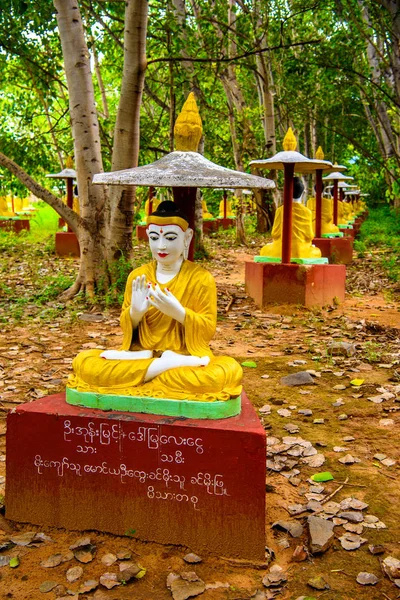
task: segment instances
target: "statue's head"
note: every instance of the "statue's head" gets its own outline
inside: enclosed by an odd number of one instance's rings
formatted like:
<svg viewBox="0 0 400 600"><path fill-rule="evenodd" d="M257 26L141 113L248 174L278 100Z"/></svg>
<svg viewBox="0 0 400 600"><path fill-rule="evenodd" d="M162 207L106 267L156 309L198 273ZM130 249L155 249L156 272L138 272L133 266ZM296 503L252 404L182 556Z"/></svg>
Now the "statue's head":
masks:
<svg viewBox="0 0 400 600"><path fill-rule="evenodd" d="M294 177L293 182L293 201L296 202L301 202L301 199L305 188L301 178L297 177Z"/></svg>
<svg viewBox="0 0 400 600"><path fill-rule="evenodd" d="M147 217L147 227L146 231L149 239L150 248L154 259L163 264L167 264L174 263L182 257L186 259L188 254L189 246L193 235L193 231L189 226L189 222L186 216L177 206L173 201L165 201L160 203L156 210L152 214Z"/></svg>

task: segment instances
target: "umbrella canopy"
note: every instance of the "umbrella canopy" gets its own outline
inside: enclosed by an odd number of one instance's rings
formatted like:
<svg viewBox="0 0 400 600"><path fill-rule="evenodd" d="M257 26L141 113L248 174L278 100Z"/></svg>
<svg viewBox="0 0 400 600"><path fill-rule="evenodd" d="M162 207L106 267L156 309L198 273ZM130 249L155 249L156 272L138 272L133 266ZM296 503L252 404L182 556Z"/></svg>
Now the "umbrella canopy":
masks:
<svg viewBox="0 0 400 600"><path fill-rule="evenodd" d="M340 188L348 188L353 187L351 186L345 182L343 181L339 181L338 186Z"/></svg>
<svg viewBox="0 0 400 600"><path fill-rule="evenodd" d="M250 164L253 167L271 170L283 170L285 164L294 164L294 172L299 173L310 173L318 169L325 170L331 169L332 163L328 161L316 159L310 159L295 150L297 143L296 139L291 128L289 128L284 139L283 144L284 150L279 152L269 159L260 159L251 161Z"/></svg>
<svg viewBox="0 0 400 600"><path fill-rule="evenodd" d="M343 175L342 173L335 171L323 177L323 180L326 181L332 180L332 181L336 180L340 181L349 180L353 180L354 178L350 176Z"/></svg>
<svg viewBox="0 0 400 600"><path fill-rule="evenodd" d="M336 172L340 172L344 170L347 170L347 167L343 165L340 165L336 163L334 163L331 168L326 172L331 173Z"/></svg>
<svg viewBox="0 0 400 600"><path fill-rule="evenodd" d="M188 187L211 188L230 188L234 189L247 188L253 188L270 189L275 187L275 183L271 180L223 167L212 162L199 153L192 151L175 151L150 164L134 168L107 173L96 174L93 179L93 183L98 184L146 186L161 187Z"/></svg>
<svg viewBox="0 0 400 600"><path fill-rule="evenodd" d="M77 175L75 170L70 168L66 168L61 171L61 172L54 174L48 174L45 176L49 178L68 179L76 179Z"/></svg>

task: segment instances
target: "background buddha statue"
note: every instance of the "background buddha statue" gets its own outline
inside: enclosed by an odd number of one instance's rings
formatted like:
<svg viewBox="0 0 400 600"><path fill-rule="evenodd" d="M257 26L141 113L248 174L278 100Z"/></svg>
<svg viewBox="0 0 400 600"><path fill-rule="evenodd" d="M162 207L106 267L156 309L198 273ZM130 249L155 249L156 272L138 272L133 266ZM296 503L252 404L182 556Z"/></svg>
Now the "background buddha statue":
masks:
<svg viewBox="0 0 400 600"><path fill-rule="evenodd" d="M311 243L314 237L314 233L312 225L312 214L311 210L302 204L301 200L304 190L304 185L299 177L294 177L293 193L292 216L291 258L321 258L321 251ZM282 258L283 204L276 211L273 227L271 233L273 241L262 248L259 255L264 256Z"/></svg>
<svg viewBox="0 0 400 600"><path fill-rule="evenodd" d="M73 361L73 373L68 382L68 387L84 392L129 396L207 401L224 400L240 396L241 390L242 368L233 358L223 356L215 357L208 345L216 330L216 287L214 279L208 271L186 259L193 232L189 227L187 218L181 213L172 201L161 202L158 209L147 218L147 230L153 261L134 270L128 277L120 321L123 332L122 350L89 350L80 353Z"/></svg>
<svg viewBox="0 0 400 600"><path fill-rule="evenodd" d="M202 205L202 215L203 219L208 220L206 219L211 219L215 218L213 216L208 210L206 202L203 198L201 201Z"/></svg>
<svg viewBox="0 0 400 600"><path fill-rule="evenodd" d="M230 199L226 199L226 218L235 218L235 215L232 209L232 202ZM219 213L218 218L223 220L224 216L224 199L222 199L219 205Z"/></svg>
<svg viewBox="0 0 400 600"><path fill-rule="evenodd" d="M340 232L339 228L333 223L333 200L327 197L321 197L321 234L331 234ZM311 209L312 215L312 221L314 234L315 236L316 227L315 223L316 219L316 197L312 197L307 200L307 208Z"/></svg>

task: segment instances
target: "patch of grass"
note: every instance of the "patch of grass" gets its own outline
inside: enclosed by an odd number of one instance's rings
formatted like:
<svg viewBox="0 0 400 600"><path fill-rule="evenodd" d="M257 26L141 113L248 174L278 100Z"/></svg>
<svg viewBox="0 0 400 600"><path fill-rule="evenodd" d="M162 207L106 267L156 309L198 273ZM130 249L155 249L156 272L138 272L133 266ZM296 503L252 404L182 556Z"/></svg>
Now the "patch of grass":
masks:
<svg viewBox="0 0 400 600"><path fill-rule="evenodd" d="M382 249L386 251L382 255L381 261L389 279L395 282L400 281L400 216L399 211L393 210L386 206L370 209L369 216L362 226L360 232L360 240L355 242L355 249L361 254L360 257L365 256L366 250L371 250Z"/></svg>

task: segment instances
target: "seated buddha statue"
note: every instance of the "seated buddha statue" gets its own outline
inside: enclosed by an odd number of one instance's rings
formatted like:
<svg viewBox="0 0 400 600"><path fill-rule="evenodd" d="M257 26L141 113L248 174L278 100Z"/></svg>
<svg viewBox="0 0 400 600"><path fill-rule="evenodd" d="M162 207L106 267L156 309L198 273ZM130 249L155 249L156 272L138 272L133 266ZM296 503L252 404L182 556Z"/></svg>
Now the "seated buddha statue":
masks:
<svg viewBox="0 0 400 600"><path fill-rule="evenodd" d="M339 228L333 223L333 202L330 198L322 197L321 200L321 234L331 234L340 232ZM310 197L307 202L307 208L311 209L312 215L312 220L313 230L315 234L316 228L315 224L316 218L316 197Z"/></svg>
<svg viewBox="0 0 400 600"><path fill-rule="evenodd" d="M300 178L295 177L293 188L292 221L291 254L291 258L305 258L310 259L317 258L321 258L321 251L316 247L311 244L314 237L314 233L312 225L312 214L311 210L302 204L301 200L304 190L304 186ZM282 258L282 240L283 218L283 204L276 211L273 227L271 233L273 241L262 248L260 252L260 256L265 256L278 258Z"/></svg>
<svg viewBox="0 0 400 600"><path fill-rule="evenodd" d="M211 274L200 266L186 259L193 232L186 217L173 202L165 201L147 218L147 235L154 260L132 271L128 277L120 320L123 333L123 342L120 350L86 350L77 355L73 362L74 375L70 376L67 387L83 392L93 392L103 394L211 402L217 400L223 401L238 397L241 392L242 368L232 357L213 355L209 343L215 333L217 312L215 282Z"/></svg>
<svg viewBox="0 0 400 600"><path fill-rule="evenodd" d="M231 219L236 217L232 210L232 204L231 200L227 199L226 200L226 218L227 218ZM223 220L224 216L224 199L220 202L219 207L219 213L218 218Z"/></svg>
<svg viewBox="0 0 400 600"><path fill-rule="evenodd" d="M154 212L157 208L160 203L160 199L159 199L155 196L151 198L152 206L152 211L150 211L150 199L148 198L145 203L145 218L147 218L150 214L150 212Z"/></svg>
<svg viewBox="0 0 400 600"><path fill-rule="evenodd" d="M206 201L202 199L201 201L202 205L202 216L204 220L210 219L214 219L213 215L209 212L206 203Z"/></svg>
<svg viewBox="0 0 400 600"><path fill-rule="evenodd" d="M352 218L352 214L350 206L345 202L338 200L338 225L347 225Z"/></svg>
<svg viewBox="0 0 400 600"><path fill-rule="evenodd" d="M1 198L0 196L0 216L5 217L11 217L15 216L15 214L11 209L10 211L8 203L6 197L2 196Z"/></svg>

